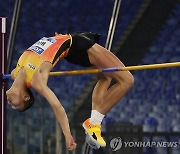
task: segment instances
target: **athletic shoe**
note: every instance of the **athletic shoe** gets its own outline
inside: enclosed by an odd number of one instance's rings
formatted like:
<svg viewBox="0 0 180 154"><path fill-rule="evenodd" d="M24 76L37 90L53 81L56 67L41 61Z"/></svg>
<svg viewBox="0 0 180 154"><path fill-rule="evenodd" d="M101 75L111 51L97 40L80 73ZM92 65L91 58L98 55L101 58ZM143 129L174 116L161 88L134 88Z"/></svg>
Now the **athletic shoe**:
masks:
<svg viewBox="0 0 180 154"><path fill-rule="evenodd" d="M96 144L97 147L102 146L100 147L104 147L106 146L106 142L104 140L101 136L101 126L97 124L94 125L90 123L90 119L88 119L83 123L83 127L85 130L87 135L86 136L88 135L88 137L85 137L92 141L92 143Z"/></svg>
<svg viewBox="0 0 180 154"><path fill-rule="evenodd" d="M86 142L91 148L95 149L99 149L100 147L100 145L98 145L93 141L92 140L88 134L86 132Z"/></svg>

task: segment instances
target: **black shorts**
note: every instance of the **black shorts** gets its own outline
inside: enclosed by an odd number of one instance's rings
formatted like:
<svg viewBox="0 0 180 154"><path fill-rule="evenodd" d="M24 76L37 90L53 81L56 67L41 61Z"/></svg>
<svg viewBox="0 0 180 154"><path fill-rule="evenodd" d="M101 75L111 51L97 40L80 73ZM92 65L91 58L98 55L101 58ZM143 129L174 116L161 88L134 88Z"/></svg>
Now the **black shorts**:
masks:
<svg viewBox="0 0 180 154"><path fill-rule="evenodd" d="M93 65L90 62L88 55L87 50L93 46L94 44L99 42L100 35L99 34L91 33L73 33L71 34L72 38L72 44L69 51L68 55L65 58L68 62L79 65L85 67L89 67Z"/></svg>

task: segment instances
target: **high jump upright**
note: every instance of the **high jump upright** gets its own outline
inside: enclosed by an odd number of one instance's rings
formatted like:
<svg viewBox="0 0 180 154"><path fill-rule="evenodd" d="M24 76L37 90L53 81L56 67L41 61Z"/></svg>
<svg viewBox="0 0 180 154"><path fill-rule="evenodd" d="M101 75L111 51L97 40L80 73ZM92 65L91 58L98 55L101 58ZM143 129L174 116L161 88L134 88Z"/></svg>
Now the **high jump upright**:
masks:
<svg viewBox="0 0 180 154"><path fill-rule="evenodd" d="M4 154L8 153L6 151L7 131L7 111L6 106L7 108L6 92L7 81L2 79L3 75L3 74L7 73L7 29L7 18L5 17L0 17L0 27L1 31L0 38L0 76L1 74L0 81L0 116L0 120L1 124L0 129L0 154Z"/></svg>

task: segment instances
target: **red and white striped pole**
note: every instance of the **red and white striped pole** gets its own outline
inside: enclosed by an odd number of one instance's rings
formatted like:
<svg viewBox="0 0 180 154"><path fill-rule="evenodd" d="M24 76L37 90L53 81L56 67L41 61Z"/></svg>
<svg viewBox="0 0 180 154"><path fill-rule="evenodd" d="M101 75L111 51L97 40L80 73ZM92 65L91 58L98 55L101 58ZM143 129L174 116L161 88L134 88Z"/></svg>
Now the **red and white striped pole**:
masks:
<svg viewBox="0 0 180 154"><path fill-rule="evenodd" d="M5 17L0 17L0 27L1 31L0 38L0 76L1 74L0 81L0 115L1 115L0 118L1 125L0 130L0 138L1 136L0 143L0 154L6 154L6 149L7 133L7 129L6 131L7 125L7 112L6 105L7 107L6 92L7 81L2 78L4 73L5 75L7 72L7 33L6 28L7 30L7 18Z"/></svg>

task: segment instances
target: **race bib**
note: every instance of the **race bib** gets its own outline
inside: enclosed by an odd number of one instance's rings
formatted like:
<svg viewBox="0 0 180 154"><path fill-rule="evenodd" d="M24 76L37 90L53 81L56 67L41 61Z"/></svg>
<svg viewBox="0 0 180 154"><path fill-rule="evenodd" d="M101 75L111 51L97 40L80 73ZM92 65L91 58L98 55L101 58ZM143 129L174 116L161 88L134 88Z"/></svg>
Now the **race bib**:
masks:
<svg viewBox="0 0 180 154"><path fill-rule="evenodd" d="M36 53L40 55L41 54L49 47L54 43L57 41L53 38L50 38L44 37L42 38L26 50L29 50L34 51Z"/></svg>

